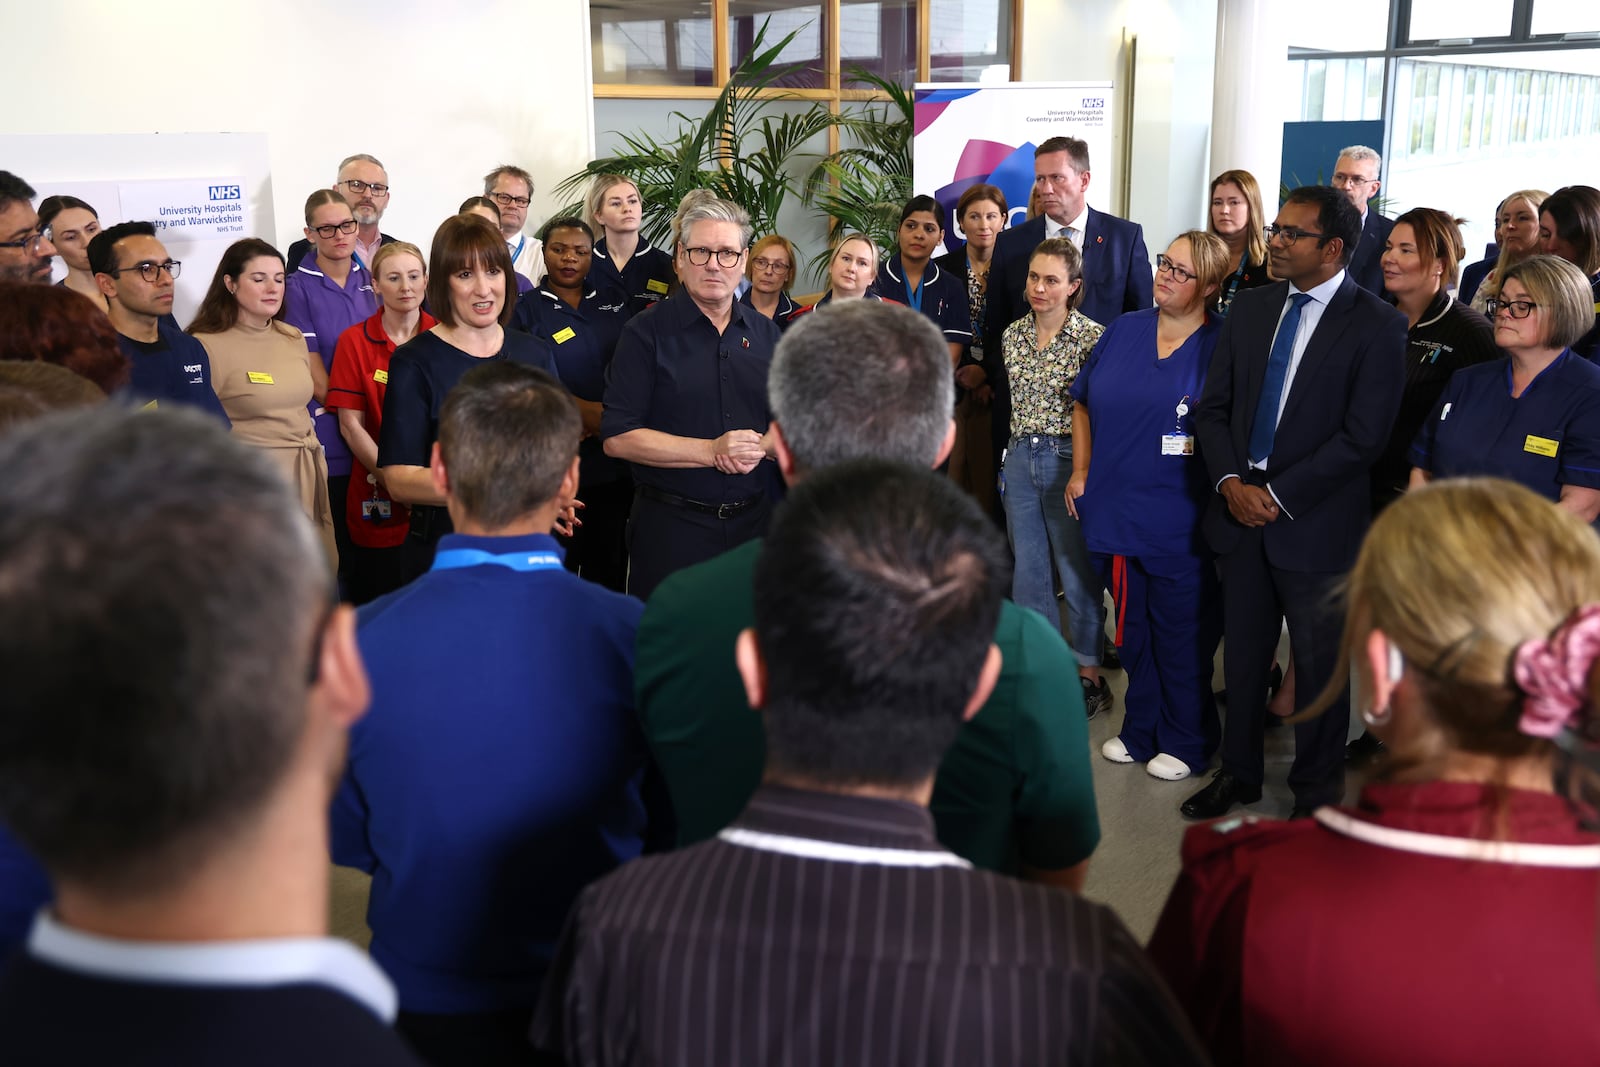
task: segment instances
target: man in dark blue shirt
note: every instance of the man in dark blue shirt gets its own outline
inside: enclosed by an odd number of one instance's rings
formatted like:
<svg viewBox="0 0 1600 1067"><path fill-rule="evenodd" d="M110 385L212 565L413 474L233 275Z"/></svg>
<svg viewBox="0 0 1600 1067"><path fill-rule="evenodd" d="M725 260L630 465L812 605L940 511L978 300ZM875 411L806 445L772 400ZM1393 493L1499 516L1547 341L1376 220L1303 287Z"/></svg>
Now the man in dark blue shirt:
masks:
<svg viewBox="0 0 1600 1067"><path fill-rule="evenodd" d="M101 231L89 242L88 257L97 282L106 299L109 318L119 335L119 345L132 364L128 392L142 402L193 405L213 415L231 428L231 423L213 389L208 355L200 342L176 329L170 318L179 263L170 259L151 222L124 222Z"/></svg>
<svg viewBox="0 0 1600 1067"><path fill-rule="evenodd" d="M492 361L468 371L446 398L430 471L456 531L443 537L427 574L361 610L358 640L372 678L374 714L352 733L346 779L333 807L333 859L374 875L368 914L373 958L382 962L399 987L402 1031L432 1063L522 1064L527 1026L565 914L581 888L641 852L644 814L638 790L645 750L633 703L634 636L643 605L569 573L550 530L578 484L579 413L561 384L546 373L509 361Z"/></svg>
<svg viewBox="0 0 1600 1067"><path fill-rule="evenodd" d="M734 299L752 235L747 213L736 205L716 200L690 209L683 218L676 260L684 291L630 321L618 345L608 383L601 432L606 454L632 462L636 489L629 525L630 572L627 591L644 599L673 570L706 560L762 534L781 484L765 434L771 417L766 392L767 374L780 333L773 321Z"/></svg>

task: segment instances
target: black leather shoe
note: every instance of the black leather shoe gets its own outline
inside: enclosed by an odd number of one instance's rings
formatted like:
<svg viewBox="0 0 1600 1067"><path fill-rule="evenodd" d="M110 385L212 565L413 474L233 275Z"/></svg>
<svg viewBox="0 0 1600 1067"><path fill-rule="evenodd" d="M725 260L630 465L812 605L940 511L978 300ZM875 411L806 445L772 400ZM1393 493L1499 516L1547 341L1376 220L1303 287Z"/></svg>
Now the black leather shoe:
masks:
<svg viewBox="0 0 1600 1067"><path fill-rule="evenodd" d="M1292 809L1288 818L1290 821L1311 818L1320 805L1304 805L1296 804Z"/></svg>
<svg viewBox="0 0 1600 1067"><path fill-rule="evenodd" d="M1359 766L1368 764L1374 761L1386 751L1386 746L1368 730L1348 744L1346 750L1346 760L1348 764Z"/></svg>
<svg viewBox="0 0 1600 1067"><path fill-rule="evenodd" d="M1210 784L1184 802L1180 808L1181 815L1191 819L1212 819L1227 813L1234 805L1252 803L1261 799L1262 791L1260 785L1247 785L1225 770L1219 770L1214 775Z"/></svg>
<svg viewBox="0 0 1600 1067"><path fill-rule="evenodd" d="M1120 657L1119 649L1109 639L1103 642L1101 666L1103 670L1121 670L1123 666Z"/></svg>

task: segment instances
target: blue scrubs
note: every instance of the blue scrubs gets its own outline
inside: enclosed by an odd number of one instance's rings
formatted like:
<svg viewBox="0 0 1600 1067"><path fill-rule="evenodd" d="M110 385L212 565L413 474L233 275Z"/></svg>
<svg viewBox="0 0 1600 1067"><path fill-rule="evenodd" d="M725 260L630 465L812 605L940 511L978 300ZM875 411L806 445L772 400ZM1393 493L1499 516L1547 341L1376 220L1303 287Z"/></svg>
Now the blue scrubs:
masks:
<svg viewBox="0 0 1600 1067"><path fill-rule="evenodd" d="M631 318L667 296L678 279L672 256L666 252L641 242L624 267L620 271L609 256L606 241L603 237L593 245L593 260L585 288L616 289L623 294L626 304L626 314Z"/></svg>
<svg viewBox="0 0 1600 1067"><path fill-rule="evenodd" d="M880 267L872 288L883 298L909 306L926 316L940 328L947 342L963 345L973 344L973 333L969 299L965 281L942 269L932 261L927 264L921 283L914 290L906 284L901 256L897 253Z"/></svg>
<svg viewBox="0 0 1600 1067"><path fill-rule="evenodd" d="M1552 500L1558 500L1564 484L1600 489L1600 368L1568 350L1531 381L1520 397L1511 397L1512 368L1509 359L1462 368L1452 376L1429 420L1425 422L1411 450L1412 463L1437 478L1484 475L1510 479Z"/></svg>
<svg viewBox="0 0 1600 1067"><path fill-rule="evenodd" d="M126 392L137 401L160 403L164 401L196 407L215 417L226 427L231 428L231 422L214 391L208 354L200 342L171 324L163 317L158 323L158 339L154 342L141 342L118 333L119 347L130 362L131 370Z"/></svg>
<svg viewBox="0 0 1600 1067"><path fill-rule="evenodd" d="M1157 356L1157 309L1126 313L1113 320L1070 389L1071 399L1088 407L1093 449L1084 493L1076 502L1092 560L1115 601L1119 651L1128 676L1125 720L1119 735L1132 758L1143 763L1161 752L1185 762L1194 773L1205 769L1220 741L1220 726L1211 687L1214 653L1221 636L1220 599L1214 566L1199 531L1208 489L1202 459L1192 450L1193 414L1220 332L1220 320L1212 317L1165 360Z"/></svg>

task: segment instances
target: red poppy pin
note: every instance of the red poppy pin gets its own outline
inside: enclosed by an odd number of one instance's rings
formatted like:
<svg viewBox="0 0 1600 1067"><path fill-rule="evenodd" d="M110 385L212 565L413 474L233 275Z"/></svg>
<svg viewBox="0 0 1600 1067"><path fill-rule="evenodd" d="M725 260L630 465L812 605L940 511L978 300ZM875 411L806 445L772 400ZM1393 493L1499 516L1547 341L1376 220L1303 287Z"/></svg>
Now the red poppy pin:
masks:
<svg viewBox="0 0 1600 1067"><path fill-rule="evenodd" d="M1103 244L1104 239L1103 236L1097 236L1096 243L1099 244Z"/></svg>
<svg viewBox="0 0 1600 1067"><path fill-rule="evenodd" d="M745 336L742 340L742 346L745 350L750 348L750 340Z"/></svg>

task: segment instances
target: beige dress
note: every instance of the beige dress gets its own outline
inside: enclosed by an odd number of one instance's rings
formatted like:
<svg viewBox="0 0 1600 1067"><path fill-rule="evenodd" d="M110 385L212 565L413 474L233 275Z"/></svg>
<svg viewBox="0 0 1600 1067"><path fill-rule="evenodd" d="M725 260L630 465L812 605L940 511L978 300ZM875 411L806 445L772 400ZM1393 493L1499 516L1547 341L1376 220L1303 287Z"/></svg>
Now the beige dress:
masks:
<svg viewBox="0 0 1600 1067"><path fill-rule="evenodd" d="M312 358L300 331L278 321L261 330L240 323L222 334L196 334L209 355L214 390L233 424L234 437L263 449L281 468L322 539L331 564L338 566L333 521L329 499L326 461L307 406L313 399L314 387L308 359Z"/></svg>

